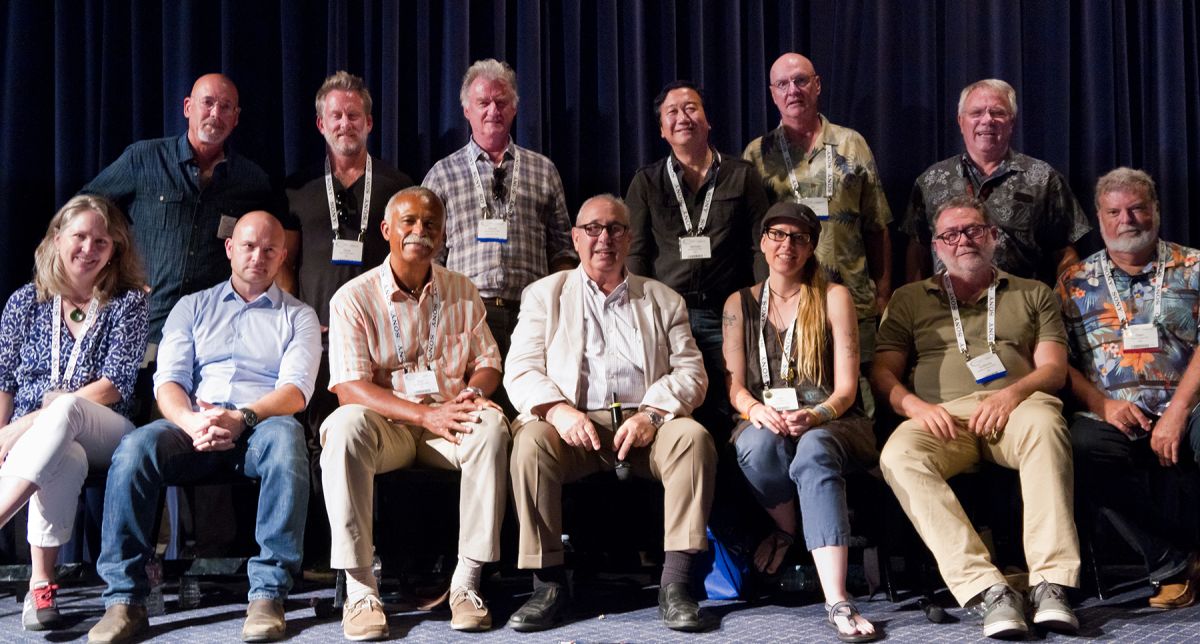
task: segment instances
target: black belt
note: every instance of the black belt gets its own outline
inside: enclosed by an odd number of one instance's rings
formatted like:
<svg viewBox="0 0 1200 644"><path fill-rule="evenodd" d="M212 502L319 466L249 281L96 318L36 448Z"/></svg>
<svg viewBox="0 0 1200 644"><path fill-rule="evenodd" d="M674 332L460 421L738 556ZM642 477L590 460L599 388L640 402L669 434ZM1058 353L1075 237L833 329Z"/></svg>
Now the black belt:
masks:
<svg viewBox="0 0 1200 644"><path fill-rule="evenodd" d="M490 297L488 298L482 298L485 305L504 309L517 311L520 307L520 300L509 300L497 297Z"/></svg>

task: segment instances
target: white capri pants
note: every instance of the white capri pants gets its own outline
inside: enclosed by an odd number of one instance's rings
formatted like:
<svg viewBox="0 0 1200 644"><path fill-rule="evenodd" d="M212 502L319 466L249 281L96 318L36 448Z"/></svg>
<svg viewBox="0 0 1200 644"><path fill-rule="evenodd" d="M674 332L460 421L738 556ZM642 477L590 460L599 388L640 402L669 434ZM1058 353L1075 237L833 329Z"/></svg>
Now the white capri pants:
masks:
<svg viewBox="0 0 1200 644"><path fill-rule="evenodd" d="M0 470L0 477L16 477L33 483L38 487L29 504L27 538L29 545L46 548L60 546L70 540L73 531L79 494L90 467L106 469L121 438L135 428L128 419L109 408L72 394L65 394L58 397L43 409L30 428L14 445Z"/></svg>

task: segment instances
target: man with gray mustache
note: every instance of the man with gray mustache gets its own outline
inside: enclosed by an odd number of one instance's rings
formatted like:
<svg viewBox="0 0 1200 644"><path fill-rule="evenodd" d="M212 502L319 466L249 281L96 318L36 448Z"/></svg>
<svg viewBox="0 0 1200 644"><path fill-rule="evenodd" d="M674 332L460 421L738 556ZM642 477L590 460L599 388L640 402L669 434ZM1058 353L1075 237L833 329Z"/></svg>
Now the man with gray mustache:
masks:
<svg viewBox="0 0 1200 644"><path fill-rule="evenodd" d="M479 591L482 564L499 560L499 536L507 489L509 426L498 405L488 399L500 383L501 361L479 293L467 277L432 263L444 243L445 209L437 194L421 186L398 191L390 200L380 229L391 250L385 262L344 284L331 299L329 317L329 387L341 405L320 427L322 482L331 531L330 567L347 571L347 597L343 612L343 635L350 640L374 640L388 637L387 620L372 571L373 551L372 529L374 475L410 466L416 460L425 466L462 471L458 562L450 582L451 629L475 632L491 628L491 615Z"/></svg>
<svg viewBox="0 0 1200 644"><path fill-rule="evenodd" d="M1200 308L1200 251L1159 239L1160 215L1155 183L1147 173L1122 166L1099 178L1096 189L1097 219L1106 248L1065 270L1058 289L1069 338L1069 384L1080 408L1071 426L1077 491L1086 518L1093 519L1103 513L1120 534L1144 559L1150 580L1158 589L1148 603L1155 608L1182 608L1195 603L1200 576L1200 560L1195 543L1186 543L1170 533L1162 504L1154 502L1142 471L1156 464L1169 469L1168 476L1195 476L1190 463L1200 454L1200 358L1195 350Z"/></svg>

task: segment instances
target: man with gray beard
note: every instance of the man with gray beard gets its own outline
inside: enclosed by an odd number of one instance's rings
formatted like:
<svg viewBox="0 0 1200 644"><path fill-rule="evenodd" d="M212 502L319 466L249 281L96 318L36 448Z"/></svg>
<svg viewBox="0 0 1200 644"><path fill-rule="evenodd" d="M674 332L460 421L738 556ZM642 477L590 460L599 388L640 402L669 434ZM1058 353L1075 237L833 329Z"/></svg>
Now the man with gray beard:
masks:
<svg viewBox="0 0 1200 644"><path fill-rule="evenodd" d="M1096 188L1097 217L1106 248L1065 270L1057 288L1069 337L1069 383L1080 409L1071 426L1077 489L1087 517L1106 516L1118 532L1145 560L1150 581L1159 589L1149 602L1155 608L1181 608L1195 603L1200 569L1195 543L1183 543L1168 530L1161 505L1150 496L1143 470L1157 464L1170 470L1169 475L1195 475L1191 464L1200 452L1200 412L1196 411L1200 390L1200 358L1195 350L1200 306L1200 251L1158 239L1160 215L1154 180L1143 171L1121 167L1100 178Z"/></svg>

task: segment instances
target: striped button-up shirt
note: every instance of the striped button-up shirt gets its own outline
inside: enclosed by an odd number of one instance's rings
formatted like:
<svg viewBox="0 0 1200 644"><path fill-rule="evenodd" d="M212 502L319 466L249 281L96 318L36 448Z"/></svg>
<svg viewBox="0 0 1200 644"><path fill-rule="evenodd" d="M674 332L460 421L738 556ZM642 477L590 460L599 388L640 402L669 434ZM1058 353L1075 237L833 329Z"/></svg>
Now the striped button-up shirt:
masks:
<svg viewBox="0 0 1200 644"><path fill-rule="evenodd" d="M501 361L496 343L485 321L485 310L477 290L465 276L436 265L432 266L432 277L414 297L398 287L389 263L386 259L380 266L349 281L336 292L330 303L329 340L330 389L344 382L365 380L391 390L399 397L415 402L424 402L425 396L406 393L403 375L407 372L432 370L440 391L432 397L436 401L451 400L462 390L473 373L482 368L501 370ZM398 337L393 328L393 318L399 331ZM432 352L428 347L432 335Z"/></svg>
<svg viewBox="0 0 1200 644"><path fill-rule="evenodd" d="M582 268L575 268L581 281L585 330L584 357L581 368L581 388L577 408L594 411L605 409L614 399L629 408L637 408L645 395L644 353L642 338L637 329L629 299L628 281L623 281L609 294L604 294L596 283L586 275Z"/></svg>
<svg viewBox="0 0 1200 644"><path fill-rule="evenodd" d="M467 145L438 162L421 183L439 195L446 207L446 236L445 247L438 261L451 270L466 275L476 286L483 297L516 300L527 285L547 275L550 263L575 256L569 234L571 226L559 172L547 157L510 143L497 174L487 154L472 139ZM476 166L490 217L506 217L508 199L516 199L514 212L508 221L508 242L477 241L478 225L482 216L478 192L471 169L472 162ZM517 180L512 186L514 165L519 165ZM498 175L503 181L498 191L493 184Z"/></svg>

